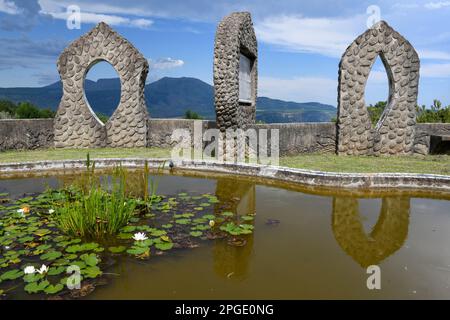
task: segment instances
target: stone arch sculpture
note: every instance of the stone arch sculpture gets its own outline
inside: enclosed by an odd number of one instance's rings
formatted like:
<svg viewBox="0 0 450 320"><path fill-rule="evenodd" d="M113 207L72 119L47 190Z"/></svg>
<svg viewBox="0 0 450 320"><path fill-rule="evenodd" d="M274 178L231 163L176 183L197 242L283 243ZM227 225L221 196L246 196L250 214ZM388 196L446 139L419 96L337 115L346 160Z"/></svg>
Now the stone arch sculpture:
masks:
<svg viewBox="0 0 450 320"><path fill-rule="evenodd" d="M215 104L217 125L220 130L243 128L247 125L255 122L256 103L257 91L257 42L250 13L246 12L236 12L225 17L219 24L216 32L214 54L214 69L213 67L214 79ZM251 60L251 98L249 103L244 104L240 103L239 96L239 77L240 55L243 54Z"/></svg>
<svg viewBox="0 0 450 320"><path fill-rule="evenodd" d="M410 199L403 197L387 197L382 199L382 203L380 215L376 224L370 234L366 234L361 220L357 198L349 197L335 197L333 201L332 227L335 238L342 249L349 255L360 265L365 268L371 265L377 264L401 248L407 237L409 224Z"/></svg>
<svg viewBox="0 0 450 320"><path fill-rule="evenodd" d="M149 67L146 59L133 45L114 31L105 23L101 22L89 32L70 44L59 57L57 64L63 87L63 95L54 120L55 147L102 147L106 146L117 147L145 147L147 143L147 120L149 116L145 102L144 91L145 82ZM84 81L87 73L91 67L101 61L105 61L111 64L119 74L121 85L121 93L120 102L110 119L104 124L100 121L92 110L85 96L84 89Z"/></svg>
<svg viewBox="0 0 450 320"><path fill-rule="evenodd" d="M409 154L413 152L413 147L416 119L416 109L419 79L419 70L420 64L418 55L410 43L384 21L380 21L357 38L347 49L342 57L339 68L338 107L337 132L337 154L357 155L380 154L386 155L393 154ZM388 103L378 123L373 127L365 104L364 95L366 83L373 64L379 55L387 72L389 83L389 94Z"/></svg>

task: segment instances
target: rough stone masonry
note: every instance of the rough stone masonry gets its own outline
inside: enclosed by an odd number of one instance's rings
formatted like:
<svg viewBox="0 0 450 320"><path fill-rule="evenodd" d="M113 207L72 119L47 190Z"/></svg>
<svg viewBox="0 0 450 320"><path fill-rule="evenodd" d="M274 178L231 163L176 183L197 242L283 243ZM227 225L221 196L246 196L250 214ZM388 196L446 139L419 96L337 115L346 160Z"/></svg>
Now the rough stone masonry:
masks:
<svg viewBox="0 0 450 320"><path fill-rule="evenodd" d="M63 86L63 95L54 120L54 139L55 147L133 147L147 147L147 120L149 116L145 102L144 91L145 82L149 67L146 59L133 45L114 31L105 23L101 22L89 32L78 39L65 49L59 58L57 64ZM85 96L84 87L84 81L87 73L91 67L101 61L105 61L111 64L119 75L121 83L121 93L120 102L116 110L105 125L100 121L92 110Z"/></svg>
<svg viewBox="0 0 450 320"><path fill-rule="evenodd" d="M410 154L414 152L413 147L415 135L416 109L419 79L419 70L420 64L418 55L410 43L384 21L380 21L357 38L347 49L341 59L339 70L338 103L337 136L337 154L358 155L379 155ZM379 55L386 69L389 82L389 96L387 105L381 117L376 126L372 126L371 120L365 104L364 95L366 83L373 64Z"/></svg>
<svg viewBox="0 0 450 320"><path fill-rule="evenodd" d="M252 22L250 13L246 12L235 12L225 17L219 24L217 29L215 38L213 74L215 103L217 126L222 132L228 129L244 129L247 125L255 123L257 88L257 42ZM240 103L239 98L239 75L240 53L252 60L251 71L251 102L247 104Z"/></svg>

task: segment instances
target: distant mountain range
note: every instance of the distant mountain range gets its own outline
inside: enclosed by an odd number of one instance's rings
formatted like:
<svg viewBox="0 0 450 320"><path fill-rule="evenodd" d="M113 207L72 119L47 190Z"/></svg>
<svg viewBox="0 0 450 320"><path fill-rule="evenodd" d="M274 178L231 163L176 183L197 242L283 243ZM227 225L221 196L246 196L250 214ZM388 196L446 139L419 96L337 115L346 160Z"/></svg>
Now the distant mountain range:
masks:
<svg viewBox="0 0 450 320"><path fill-rule="evenodd" d="M146 85L145 90L146 101L151 117L158 118L179 118L184 116L185 112L189 109L196 112L207 119L215 119L213 91L212 86L198 79L185 77L179 78L172 78L166 77ZM290 102L263 97L257 97L257 119L267 123L284 122L326 122L336 115L336 107L316 102L308 102L304 103ZM56 110L62 95L62 85L60 81L50 85L36 88L0 88L0 99L7 99L16 102L28 101L42 108L46 107ZM89 101L95 112L100 112L109 116L113 113L119 102L120 92L120 82L117 77L112 79L101 79L97 81L85 80L85 91Z"/></svg>

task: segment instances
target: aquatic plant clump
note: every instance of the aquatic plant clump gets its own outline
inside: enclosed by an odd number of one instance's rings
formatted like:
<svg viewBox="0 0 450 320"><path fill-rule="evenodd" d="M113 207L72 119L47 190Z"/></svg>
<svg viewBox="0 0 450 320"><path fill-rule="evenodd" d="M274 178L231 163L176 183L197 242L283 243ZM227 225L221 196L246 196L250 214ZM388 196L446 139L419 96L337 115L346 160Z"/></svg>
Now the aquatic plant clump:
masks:
<svg viewBox="0 0 450 320"><path fill-rule="evenodd" d="M66 197L62 196L62 201L55 201L56 206L54 210L53 217L57 222L58 226L63 232L73 236L102 238L101 237L114 234L133 217L136 203L127 199L123 193L116 192L108 193L99 187L90 190L85 194L72 194ZM73 199L69 198L73 195Z"/></svg>
<svg viewBox="0 0 450 320"><path fill-rule="evenodd" d="M83 237L100 238L116 234L120 228L127 224L137 210L148 212L153 202L160 200L156 194L157 181L150 178L150 170L146 160L143 172L139 176L139 189L133 198L133 191L126 190L128 171L120 166L115 167L112 172L111 181L102 181L100 176L95 175L95 162L91 161L88 152L86 163L86 168L77 181L67 189L59 192L51 193L54 207L52 211L53 217L62 231L69 235ZM158 173L163 169L164 164L158 169Z"/></svg>
<svg viewBox="0 0 450 320"><path fill-rule="evenodd" d="M0 257L0 298L22 298L28 296L46 298L55 296L66 299L81 298L94 291L97 286L107 284L110 279L108 271L119 259L137 259L144 263L151 263L155 259L160 259L171 250L191 249L206 244L208 240L221 239L228 245L238 247L246 244L246 239L252 232L253 215L239 216L234 212L224 209L229 205L220 202L216 196L211 194L194 194L182 193L171 196L155 196L150 191L146 202L142 197L128 196L111 182L108 188L99 186L92 188L87 193L74 184L68 187L25 196L15 200L8 199L8 194L0 195ZM109 234L93 239L91 235L102 235ZM76 233L83 229L85 233Z"/></svg>

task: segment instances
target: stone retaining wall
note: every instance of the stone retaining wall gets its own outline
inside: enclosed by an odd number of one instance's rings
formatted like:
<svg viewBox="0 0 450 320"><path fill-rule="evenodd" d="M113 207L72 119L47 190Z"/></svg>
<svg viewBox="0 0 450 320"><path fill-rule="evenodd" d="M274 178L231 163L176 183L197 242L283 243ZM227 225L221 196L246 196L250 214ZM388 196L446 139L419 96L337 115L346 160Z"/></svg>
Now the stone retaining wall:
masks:
<svg viewBox="0 0 450 320"><path fill-rule="evenodd" d="M260 129L278 129L280 141L280 155L292 155L315 152L335 152L336 147L336 127L334 123L285 123L281 124L257 124L249 126L249 128ZM53 119L18 119L16 120L0 120L0 150L27 150L54 147ZM175 142L171 142L171 135L174 129L186 129L193 133L194 127L194 120L178 119L148 119L147 146L152 147L168 148L174 146ZM417 124L413 148L416 154L427 154L430 147L430 135L450 136L450 124L435 123L433 124ZM216 128L216 121L201 121L202 131L212 128Z"/></svg>
<svg viewBox="0 0 450 320"><path fill-rule="evenodd" d="M0 120L0 151L17 149L15 150L46 148L54 147L53 119L9 119L7 120Z"/></svg>
<svg viewBox="0 0 450 320"><path fill-rule="evenodd" d="M232 174L253 177L257 177L266 181L274 181L289 182L305 186L348 189L353 190L363 190L392 188L397 191L401 189L408 190L432 190L441 191L447 194L450 192L450 177L441 175L425 174L393 173L364 174L327 172L261 165L224 163L213 161L200 161L184 160L174 165L172 173L195 171L213 173ZM42 161L18 163L6 163L0 164L0 178L9 178L21 175L32 175L42 172L48 172L52 174L63 173L67 170L85 169L85 160L56 160L54 161ZM115 158L109 159L95 159L96 169L110 168L119 164L128 168L142 168L146 161L151 168L159 168L162 163L166 163L169 159Z"/></svg>

